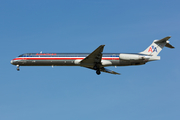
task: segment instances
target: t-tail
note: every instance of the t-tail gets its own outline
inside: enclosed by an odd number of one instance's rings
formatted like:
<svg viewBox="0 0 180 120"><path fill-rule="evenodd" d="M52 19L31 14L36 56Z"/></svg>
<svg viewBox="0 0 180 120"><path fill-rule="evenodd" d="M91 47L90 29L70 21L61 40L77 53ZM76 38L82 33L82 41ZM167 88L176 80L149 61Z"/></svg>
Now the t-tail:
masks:
<svg viewBox="0 0 180 120"><path fill-rule="evenodd" d="M152 44L145 50L142 52L139 53L153 56L157 56L163 48L164 46L170 48L175 48L170 44L169 43L168 39L172 38L170 37L172 36L167 36L169 37L166 37L162 39L158 40L154 40Z"/></svg>

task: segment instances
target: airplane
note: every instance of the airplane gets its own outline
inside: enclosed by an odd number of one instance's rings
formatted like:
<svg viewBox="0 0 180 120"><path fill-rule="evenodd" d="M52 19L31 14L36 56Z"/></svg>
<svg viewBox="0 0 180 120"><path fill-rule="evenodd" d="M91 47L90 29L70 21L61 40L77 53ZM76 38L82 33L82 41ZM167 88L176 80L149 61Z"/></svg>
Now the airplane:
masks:
<svg viewBox="0 0 180 120"><path fill-rule="evenodd" d="M96 71L96 74L99 75L103 72L119 75L121 74L111 70L110 70L104 67L111 66L122 66L139 65L143 65L151 61L160 60L160 56L157 56L163 48L164 46L170 48L175 48L169 43L168 39L172 37L170 36L169 36L159 40L154 40L152 44L146 49L143 51L139 53L102 53L105 45L101 45L91 53L45 53L39 52L41 53L27 53L20 55L12 60L11 59L11 64L16 65L19 72L19 67L22 66L73 66L79 66L88 68Z"/></svg>

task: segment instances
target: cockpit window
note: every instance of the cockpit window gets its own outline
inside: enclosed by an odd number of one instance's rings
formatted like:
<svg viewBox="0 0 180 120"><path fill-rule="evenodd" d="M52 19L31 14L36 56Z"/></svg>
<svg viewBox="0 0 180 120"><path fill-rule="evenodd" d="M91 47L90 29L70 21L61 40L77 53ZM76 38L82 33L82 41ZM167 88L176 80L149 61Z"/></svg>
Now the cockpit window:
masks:
<svg viewBox="0 0 180 120"><path fill-rule="evenodd" d="M27 54L21 54L23 55L19 55L18 57L27 57Z"/></svg>
<svg viewBox="0 0 180 120"><path fill-rule="evenodd" d="M22 55L17 56L19 57L23 57L23 53Z"/></svg>

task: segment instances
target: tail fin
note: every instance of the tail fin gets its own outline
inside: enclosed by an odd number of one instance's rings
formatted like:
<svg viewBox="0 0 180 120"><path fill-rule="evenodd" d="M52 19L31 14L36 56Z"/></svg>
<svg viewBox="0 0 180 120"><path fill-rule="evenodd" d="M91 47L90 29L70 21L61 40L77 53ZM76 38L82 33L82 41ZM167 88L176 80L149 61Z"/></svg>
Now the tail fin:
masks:
<svg viewBox="0 0 180 120"><path fill-rule="evenodd" d="M144 54L155 56L157 56L163 48L165 46L171 48L175 48L170 44L169 43L168 39L172 38L170 37L172 36L167 36L169 37L166 37L162 39L158 40L154 40L152 44L145 50L142 52L139 53Z"/></svg>

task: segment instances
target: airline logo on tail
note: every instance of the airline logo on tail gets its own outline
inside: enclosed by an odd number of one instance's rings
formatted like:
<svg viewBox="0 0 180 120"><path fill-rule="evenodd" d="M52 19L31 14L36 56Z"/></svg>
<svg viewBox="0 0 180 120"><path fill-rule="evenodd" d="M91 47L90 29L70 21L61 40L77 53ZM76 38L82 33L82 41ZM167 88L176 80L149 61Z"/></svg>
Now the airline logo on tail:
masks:
<svg viewBox="0 0 180 120"><path fill-rule="evenodd" d="M149 52L157 52L157 48L153 46L149 47L148 53Z"/></svg>

